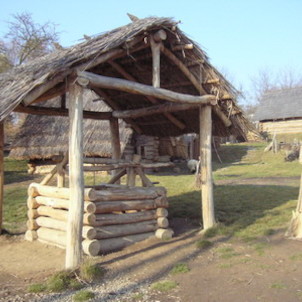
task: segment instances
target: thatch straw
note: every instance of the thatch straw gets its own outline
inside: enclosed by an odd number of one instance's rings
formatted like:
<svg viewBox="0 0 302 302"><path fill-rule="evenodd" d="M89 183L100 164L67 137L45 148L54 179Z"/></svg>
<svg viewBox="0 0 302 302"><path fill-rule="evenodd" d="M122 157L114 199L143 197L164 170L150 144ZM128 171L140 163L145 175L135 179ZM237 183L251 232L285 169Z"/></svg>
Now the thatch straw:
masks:
<svg viewBox="0 0 302 302"><path fill-rule="evenodd" d="M115 49L124 49L125 55L115 59L115 63L119 64L124 70L141 83L152 85L152 60L150 47L144 43L151 34L163 28L167 34L167 38L164 42L164 46L175 54L177 58L187 66L190 71L200 83L206 93L215 95L219 98L218 107L232 122L232 126L228 129L214 113L213 116L214 122L213 135L225 136L232 134L245 139L247 131L253 127L243 115L242 111L236 104L237 91L210 63L206 53L193 41L177 28L177 23L171 19L151 17L139 20L101 35L96 36L73 47L50 54L18 67L5 74L0 75L0 120L4 119L34 88L44 86L57 76L62 77L61 86L67 80L67 76L72 74L79 66L92 72L114 77L123 77L107 61L97 66L91 67L98 56ZM138 118L133 121L141 128L144 134L162 137L169 136L176 136L186 133L199 132L198 110L189 110L191 111L172 113L175 117L186 125L185 129L181 129L176 126L162 114ZM161 86L177 92L198 95L199 93L177 66L162 54L161 59ZM150 102L145 97L111 90L104 90L119 110L134 109L150 106ZM131 54L131 49L128 49L129 43L135 39L138 39L141 49ZM175 48L187 44L193 44L193 49L174 50ZM227 95L228 100L223 99Z"/></svg>

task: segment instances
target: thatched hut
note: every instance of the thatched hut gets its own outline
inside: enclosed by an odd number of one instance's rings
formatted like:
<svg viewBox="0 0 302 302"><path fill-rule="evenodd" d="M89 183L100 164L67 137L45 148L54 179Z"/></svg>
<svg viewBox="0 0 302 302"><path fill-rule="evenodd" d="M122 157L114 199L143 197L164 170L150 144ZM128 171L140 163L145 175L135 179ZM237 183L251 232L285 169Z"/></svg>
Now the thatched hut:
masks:
<svg viewBox="0 0 302 302"><path fill-rule="evenodd" d="M0 122L12 111L41 115L69 116L69 188L51 188L41 185L35 185L30 188L31 217L50 211L38 205L48 199L41 195L52 192L51 201L59 197L55 204L64 204L69 211L62 213L55 210L56 215L67 220L67 225L57 224L66 231L66 239L59 241L66 245L66 268L74 268L79 264L81 248L82 236L88 236L90 229L84 234L82 216L85 223L103 223L103 216L97 221L88 212L92 201L97 200L97 209L103 212L106 198L143 198L148 200L140 200L140 204L161 207L159 211L149 213L154 219L154 215L167 215L164 209L167 205L164 190L154 187L141 171L141 167L138 161L123 162L119 160L121 155L118 125L118 119L123 119L136 133L158 137L177 136L187 133L200 133L200 139L203 228L207 229L215 224L214 211L211 154L211 135L222 136L234 135L245 138L250 126L236 102L237 90L211 65L205 52L179 29L176 22L168 18L152 18L138 19L127 25L89 39L75 46L50 54L18 67L5 74L0 75ZM147 188L123 187L116 185L112 187L84 188L83 177L83 118L102 120L109 120L113 159L108 167L115 169L123 168L131 181L137 172ZM83 110L83 92L86 88L94 91L112 110L103 112ZM139 212L116 216L116 211L123 213L122 206L115 210L115 220L123 218L147 216L146 212ZM151 230L161 223L166 224L165 217L159 217L155 224L140 223L140 228ZM60 96L60 106L55 107L40 106L46 101ZM99 248L99 243L83 242L84 249ZM38 235L49 239L48 232L42 227L37 230ZM109 231L121 234L126 228L116 226ZM65 172L62 165L67 163L65 157L57 169L58 174ZM127 230L137 230L136 225L130 224ZM118 172L113 178L113 182L124 173ZM108 206L112 207L114 203L110 202ZM39 227L36 222L32 227ZM160 230L161 235L166 230Z"/></svg>

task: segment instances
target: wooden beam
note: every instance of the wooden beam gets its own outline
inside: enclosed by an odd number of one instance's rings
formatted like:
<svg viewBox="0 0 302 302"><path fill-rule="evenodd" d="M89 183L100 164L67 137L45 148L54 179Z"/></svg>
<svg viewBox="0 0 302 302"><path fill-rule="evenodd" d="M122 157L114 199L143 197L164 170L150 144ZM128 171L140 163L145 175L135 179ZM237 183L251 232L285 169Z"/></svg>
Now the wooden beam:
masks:
<svg viewBox="0 0 302 302"><path fill-rule="evenodd" d="M109 120L110 124L110 133L111 139L112 155L112 159L115 160L119 160L121 157L120 134L119 136L119 125L118 120L117 118L113 118ZM114 176L120 171L114 170L112 172L113 177ZM120 180L119 179L115 182L119 184L120 184Z"/></svg>
<svg viewBox="0 0 302 302"><path fill-rule="evenodd" d="M27 114L39 115L60 116L68 116L68 109L61 108L57 107L57 108L52 107L48 107L28 106L26 107L20 104L16 107L14 111L16 112L29 113ZM88 119L103 120L108 120L112 118L112 112L103 112L87 111L83 111L83 117Z"/></svg>
<svg viewBox="0 0 302 302"><path fill-rule="evenodd" d="M4 122L0 122L0 234L2 233L3 215L3 211L4 193Z"/></svg>
<svg viewBox="0 0 302 302"><path fill-rule="evenodd" d="M153 87L158 88L160 87L160 49L162 45L161 40L159 41L161 42L155 42L154 38L152 37L151 36L150 45L151 43L152 59L152 83Z"/></svg>
<svg viewBox="0 0 302 302"><path fill-rule="evenodd" d="M138 82L134 77L125 70L120 65L113 61L110 61L111 66L117 70L120 74L124 76L124 78L130 81L137 82ZM184 123L180 121L171 114L169 113L164 113L165 117L172 123L176 126L181 129L183 129L186 127ZM151 96L144 96L153 104L157 104L158 102L158 100Z"/></svg>
<svg viewBox="0 0 302 302"><path fill-rule="evenodd" d="M68 213L66 249L65 269L75 269L80 265L82 253L82 232L83 220L84 198L84 188L83 165L83 90L79 85L74 84L69 87L69 109L70 113L69 117L70 119L69 142L69 181L70 193L69 200L71 201Z"/></svg>
<svg viewBox="0 0 302 302"><path fill-rule="evenodd" d="M184 63L180 60L169 50L163 46L162 48L161 46L161 50L165 56L171 60L183 73L192 83L197 90L200 94L208 94L202 86L201 82L199 82ZM217 106L214 106L213 109L215 113L222 121L226 127L227 127L231 126L231 122Z"/></svg>
<svg viewBox="0 0 302 302"><path fill-rule="evenodd" d="M199 123L200 121L200 150L201 172L201 190L202 206L203 228L205 230L214 226L215 224L214 208L213 189L212 164L211 146L212 138L212 127L211 106L200 106Z"/></svg>
<svg viewBox="0 0 302 302"><path fill-rule="evenodd" d="M95 87L94 86L93 90L96 94L100 96L106 104L110 106L113 110L120 110L120 109L119 105L114 102L104 91L99 88ZM126 123L128 123L133 129L133 130L139 134L142 134L143 132L141 129L133 120L129 119L124 119Z"/></svg>
<svg viewBox="0 0 302 302"><path fill-rule="evenodd" d="M125 43L124 48L120 48L114 49L102 54L95 59L91 60L87 63L82 63L81 65L77 65L76 68L78 70L86 70L94 67L107 61L111 59L120 57L126 54L128 54L132 51L137 51L148 46L144 44L138 49L132 49L137 43L142 42L144 38L143 36L139 36L131 41ZM31 90L23 99L23 105L27 106L37 101L39 97L40 97L61 82L64 82L67 76L71 74L75 70L71 67L66 71L50 80L43 82L44 79L42 79L42 83L37 83L36 87Z"/></svg>
<svg viewBox="0 0 302 302"><path fill-rule="evenodd" d="M216 97L212 95L196 96L178 93L164 89L160 88L155 88L151 86L129 81L121 79L103 76L88 72L78 72L78 76L85 79L89 80L89 85L103 88L119 90L135 94L146 95L166 100L173 102L180 103L194 104L205 105L210 104Z"/></svg>
<svg viewBox="0 0 302 302"><path fill-rule="evenodd" d="M156 114L160 113L161 114L168 112L174 112L193 109L194 108L198 108L199 105L193 104L178 104L164 103L166 104L162 104L143 108L131 110L117 111L112 111L113 117L120 118L137 118ZM212 105L216 105L216 100L212 100L214 101L210 104Z"/></svg>
<svg viewBox="0 0 302 302"><path fill-rule="evenodd" d="M41 83L36 85L36 87L31 90L23 99L23 101L22 101L25 106L27 106L34 102L37 99L49 90L51 89L61 82L64 82L66 78L70 72L70 70L68 70L59 75L55 77L51 80L46 81Z"/></svg>

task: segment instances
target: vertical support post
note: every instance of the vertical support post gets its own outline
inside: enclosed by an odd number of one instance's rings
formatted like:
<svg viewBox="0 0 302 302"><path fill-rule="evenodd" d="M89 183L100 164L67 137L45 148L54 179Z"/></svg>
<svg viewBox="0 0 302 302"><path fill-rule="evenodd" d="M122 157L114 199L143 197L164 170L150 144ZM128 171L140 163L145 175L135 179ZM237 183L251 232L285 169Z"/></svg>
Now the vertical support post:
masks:
<svg viewBox="0 0 302 302"><path fill-rule="evenodd" d="M2 232L3 214L3 205L4 199L3 201L4 191L4 122L0 122L0 235Z"/></svg>
<svg viewBox="0 0 302 302"><path fill-rule="evenodd" d="M75 84L71 84L69 90L69 119L70 123L69 134L69 175L70 197L70 204L68 213L67 234L65 268L68 269L75 269L80 265L82 253L82 231L83 217L84 195L83 161L83 89L79 86Z"/></svg>
<svg viewBox="0 0 302 302"><path fill-rule="evenodd" d="M157 43L154 40L152 36L150 42L151 43L152 59L152 73L153 71L152 79L152 83L153 87L160 87L160 56L161 42Z"/></svg>
<svg viewBox="0 0 302 302"><path fill-rule="evenodd" d="M212 164L211 146L212 136L212 110L211 106L200 106L200 112L199 116L200 120L200 148L201 170L201 190L202 208L203 226L204 230L205 230L215 225L214 207L213 192Z"/></svg>
<svg viewBox="0 0 302 302"><path fill-rule="evenodd" d="M119 128L118 119L116 118L112 118L109 120L110 124L110 133L111 137L112 155L112 159L117 159L117 160L121 158L121 152L120 141ZM113 170L112 174L114 174L111 176L114 176L120 171L116 170ZM116 183L120 184L120 178Z"/></svg>

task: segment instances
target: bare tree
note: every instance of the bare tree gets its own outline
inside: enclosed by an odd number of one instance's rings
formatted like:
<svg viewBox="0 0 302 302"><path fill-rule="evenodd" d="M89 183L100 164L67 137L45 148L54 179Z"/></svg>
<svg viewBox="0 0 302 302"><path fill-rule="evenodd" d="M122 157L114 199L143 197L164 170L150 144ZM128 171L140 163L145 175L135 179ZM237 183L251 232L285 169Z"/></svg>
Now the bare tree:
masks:
<svg viewBox="0 0 302 302"><path fill-rule="evenodd" d="M267 68L259 70L256 76L252 78L252 84L253 90L252 97L258 102L260 102L262 97L264 93L270 90L277 89L284 89L296 87L302 85L302 74L298 72L292 68L282 68L279 72L275 73L271 71Z"/></svg>
<svg viewBox="0 0 302 302"><path fill-rule="evenodd" d="M58 42L58 37L59 33L56 31L56 27L53 23L49 22L41 25L33 21L31 14L27 13L22 13L20 14L13 15L13 21L8 22L9 24L9 30L5 37L5 41L4 46L6 57L12 66L19 65L27 61L51 52L55 49L55 46Z"/></svg>

